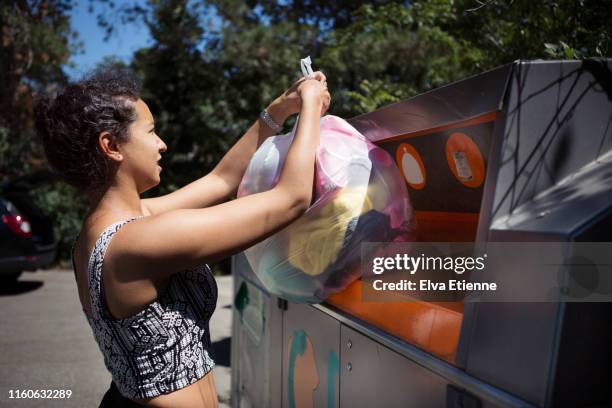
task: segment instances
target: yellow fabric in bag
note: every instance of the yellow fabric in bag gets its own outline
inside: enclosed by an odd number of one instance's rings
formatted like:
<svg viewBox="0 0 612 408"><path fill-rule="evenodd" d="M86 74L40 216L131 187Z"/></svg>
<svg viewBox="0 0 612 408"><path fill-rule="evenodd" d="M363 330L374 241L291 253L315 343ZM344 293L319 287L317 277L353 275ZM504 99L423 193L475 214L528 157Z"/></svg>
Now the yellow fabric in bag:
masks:
<svg viewBox="0 0 612 408"><path fill-rule="evenodd" d="M368 211L372 208L372 204L367 195L367 185L362 187L344 187L335 198L325 205L312 210L317 211L316 217L302 217L292 224L288 245L288 259L291 264L311 276L315 276L321 274L336 258L343 245L349 221Z"/></svg>

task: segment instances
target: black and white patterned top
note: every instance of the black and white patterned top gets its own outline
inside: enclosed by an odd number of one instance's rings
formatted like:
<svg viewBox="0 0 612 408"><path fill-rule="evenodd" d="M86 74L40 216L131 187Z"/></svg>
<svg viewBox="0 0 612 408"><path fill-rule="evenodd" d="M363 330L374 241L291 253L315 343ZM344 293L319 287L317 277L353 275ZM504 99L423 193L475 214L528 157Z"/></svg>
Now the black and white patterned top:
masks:
<svg viewBox="0 0 612 408"><path fill-rule="evenodd" d="M86 316L104 358L104 362L121 394L129 398L149 398L174 391L192 384L212 370L214 362L207 351L210 347L209 320L215 309L217 298L217 286L210 267L205 264L196 268L179 272L172 276L165 291L142 311L125 319L115 319L110 313L106 305L101 274L103 260L108 246L113 236L122 226L139 217L135 217L112 224L104 230L96 242L89 260L88 269L89 290L93 316Z"/></svg>

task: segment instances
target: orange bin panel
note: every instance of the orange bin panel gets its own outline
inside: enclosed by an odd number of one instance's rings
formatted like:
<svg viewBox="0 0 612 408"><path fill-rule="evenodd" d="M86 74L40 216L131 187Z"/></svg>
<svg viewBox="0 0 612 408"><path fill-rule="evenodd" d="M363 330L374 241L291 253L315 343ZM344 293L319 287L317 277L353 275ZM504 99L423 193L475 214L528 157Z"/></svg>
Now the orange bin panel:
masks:
<svg viewBox="0 0 612 408"><path fill-rule="evenodd" d="M396 302L363 302L361 295L361 280L357 280L343 291L330 296L326 302L347 313L392 335L412 344L449 362L454 363L463 315L463 302L429 302L417 300L404 300ZM456 213L415 211L417 226L417 241L426 242L475 242L478 213Z"/></svg>

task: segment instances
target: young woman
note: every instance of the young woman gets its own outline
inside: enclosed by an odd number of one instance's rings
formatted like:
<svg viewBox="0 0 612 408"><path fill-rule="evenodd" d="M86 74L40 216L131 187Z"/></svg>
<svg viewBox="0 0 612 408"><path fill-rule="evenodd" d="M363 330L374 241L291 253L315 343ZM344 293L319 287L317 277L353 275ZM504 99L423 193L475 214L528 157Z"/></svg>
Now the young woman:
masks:
<svg viewBox="0 0 612 408"><path fill-rule="evenodd" d="M214 363L209 355L210 339L207 324L216 306L217 288L211 271L207 264L239 252L279 230L300 216L307 208L311 200L315 152L319 139L319 118L328 108L330 99L324 74L317 72L312 79L303 78L268 106L265 112L225 155L212 172L173 193L156 198L140 199L141 194L159 183L162 170L158 163L167 146L155 132L154 119L133 81L123 72L106 70L68 87L53 99L42 100L37 107L37 126L49 162L67 181L86 193L92 205L73 248L73 265L82 306L113 380L100 406L217 407L217 399L212 370ZM263 140L274 133L270 127L296 113L300 114L297 131L277 186L269 191L229 201L234 195L251 157Z"/></svg>

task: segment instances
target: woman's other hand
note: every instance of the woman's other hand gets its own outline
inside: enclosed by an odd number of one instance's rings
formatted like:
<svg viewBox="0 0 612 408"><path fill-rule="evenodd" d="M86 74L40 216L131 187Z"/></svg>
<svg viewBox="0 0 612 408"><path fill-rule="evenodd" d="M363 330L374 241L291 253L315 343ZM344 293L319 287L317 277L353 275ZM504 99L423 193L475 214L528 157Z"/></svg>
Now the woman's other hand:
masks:
<svg viewBox="0 0 612 408"><path fill-rule="evenodd" d="M323 104L321 114L322 117L328 110L331 102L331 96L326 86L325 89L325 93L323 99Z"/></svg>
<svg viewBox="0 0 612 408"><path fill-rule="evenodd" d="M303 77L298 80L271 104L268 110L275 121L278 119L277 123L283 123L287 117L300 112L302 99L298 90L301 84L308 80L312 80L313 79L321 83L325 89L325 93L323 96L323 107L321 113L322 116L329 107L331 97L327 89L327 83L325 75L321 72L317 71L309 78Z"/></svg>

